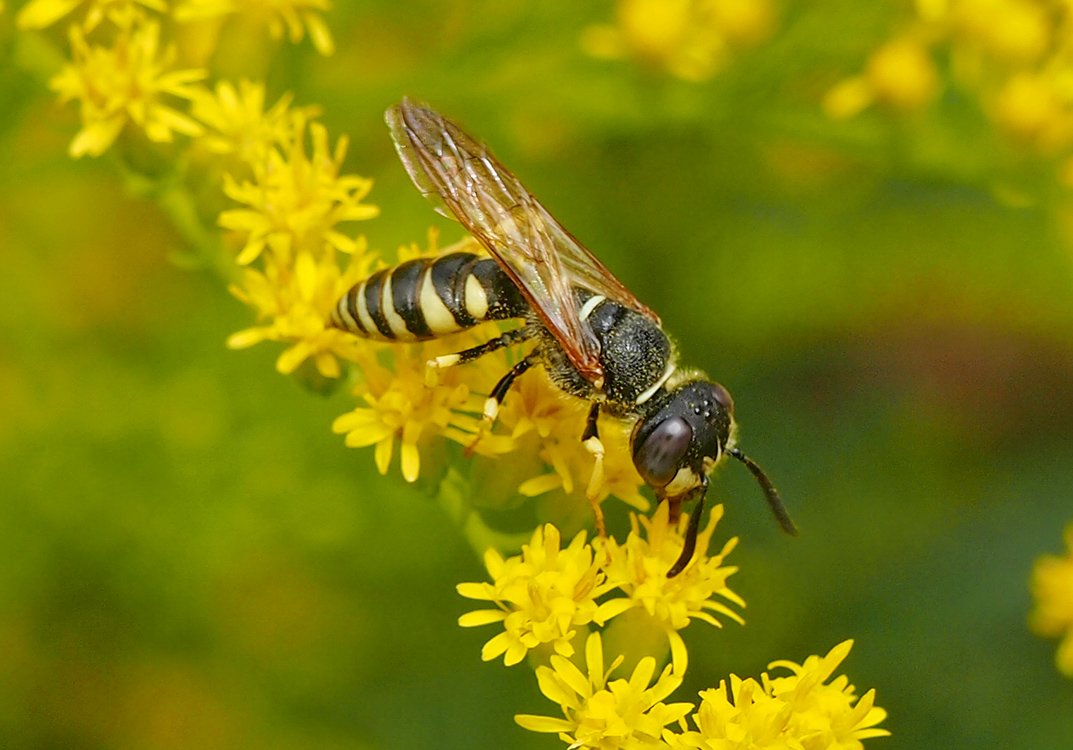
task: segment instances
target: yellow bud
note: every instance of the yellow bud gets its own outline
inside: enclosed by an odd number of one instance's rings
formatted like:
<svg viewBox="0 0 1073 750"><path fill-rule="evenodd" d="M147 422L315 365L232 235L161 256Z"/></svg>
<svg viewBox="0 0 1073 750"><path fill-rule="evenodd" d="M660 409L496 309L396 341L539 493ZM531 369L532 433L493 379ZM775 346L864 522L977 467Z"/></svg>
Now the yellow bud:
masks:
<svg viewBox="0 0 1073 750"><path fill-rule="evenodd" d="M955 26L967 40L979 45L990 54L1006 60L1024 62L1038 59L1048 48L1050 41L1050 24L1040 4L1016 0L969 0L959 4L955 19Z"/></svg>
<svg viewBox="0 0 1073 750"><path fill-rule="evenodd" d="M901 39L888 42L874 53L868 61L865 76L877 99L899 109L908 110L917 109L933 99L938 91L938 76L928 51L918 42L908 39Z"/></svg>
<svg viewBox="0 0 1073 750"><path fill-rule="evenodd" d="M1056 88L1061 83L1050 76L1021 73L1010 78L995 98L992 107L992 115L998 125L1016 137L1032 142L1039 150L1050 153L1067 147L1073 140L1073 113L1069 109L1064 98Z"/></svg>
<svg viewBox="0 0 1073 750"><path fill-rule="evenodd" d="M746 44L754 44L768 38L774 25L775 13L772 3L767 0L723 0L714 4L711 9L715 26L719 28L730 41Z"/></svg>

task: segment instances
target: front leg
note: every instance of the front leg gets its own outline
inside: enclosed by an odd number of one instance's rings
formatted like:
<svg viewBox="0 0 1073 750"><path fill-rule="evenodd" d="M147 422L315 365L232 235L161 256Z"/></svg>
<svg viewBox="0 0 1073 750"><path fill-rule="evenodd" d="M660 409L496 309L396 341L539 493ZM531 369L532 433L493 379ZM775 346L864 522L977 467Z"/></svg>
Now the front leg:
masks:
<svg viewBox="0 0 1073 750"><path fill-rule="evenodd" d="M673 578L683 571L690 563L694 555L699 529L700 520L704 506L705 497L709 481L708 477L704 474L699 485L683 497L667 498L670 513L676 522L680 512L681 504L696 495L698 500L691 513L684 539L684 545L679 557L666 574L668 578Z"/></svg>

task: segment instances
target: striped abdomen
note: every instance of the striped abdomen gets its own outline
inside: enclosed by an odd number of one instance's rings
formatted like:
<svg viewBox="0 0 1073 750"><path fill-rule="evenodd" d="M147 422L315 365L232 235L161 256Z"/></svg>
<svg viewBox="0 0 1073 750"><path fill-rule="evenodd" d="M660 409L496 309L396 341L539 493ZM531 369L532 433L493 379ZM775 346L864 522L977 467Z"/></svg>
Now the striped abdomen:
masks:
<svg viewBox="0 0 1073 750"><path fill-rule="evenodd" d="M529 308L519 290L494 260L465 252L457 252L438 257L411 260L392 268L379 271L353 287L339 301L332 313L332 325L363 337L394 341L410 341L425 340L460 331L488 320L499 320L524 316Z"/></svg>

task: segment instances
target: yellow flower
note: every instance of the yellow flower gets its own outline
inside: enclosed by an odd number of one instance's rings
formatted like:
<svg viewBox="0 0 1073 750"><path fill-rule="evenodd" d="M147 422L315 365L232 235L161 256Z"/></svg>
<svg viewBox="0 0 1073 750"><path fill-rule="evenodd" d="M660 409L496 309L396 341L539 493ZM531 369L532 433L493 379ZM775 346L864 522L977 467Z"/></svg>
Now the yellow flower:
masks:
<svg viewBox="0 0 1073 750"><path fill-rule="evenodd" d="M350 447L376 445L375 460L380 474L386 474L391 462L396 440L400 440L400 464L404 479L409 482L417 481L420 469L420 445L436 437L444 437L464 444L470 442L478 420L463 412L473 406L468 387L460 378L456 368L447 369L439 383L427 385L425 373L428 356L425 346L417 345L390 345L393 368L387 368L368 356L361 363L363 379L354 393L367 404L337 418L332 425L333 432L346 435L345 443Z"/></svg>
<svg viewBox="0 0 1073 750"><path fill-rule="evenodd" d="M308 32L315 48L322 56L334 53L334 42L329 29L320 13L331 9L330 0L185 0L176 10L176 18L181 21L203 19L235 14L267 27L272 38L278 40L286 34L292 43L299 43Z"/></svg>
<svg viewBox="0 0 1073 750"><path fill-rule="evenodd" d="M628 679L609 679L623 660L619 657L605 670L602 640L597 632L587 638L585 653L585 673L568 659L558 655L551 656L551 667L538 666L537 677L541 691L549 700L561 706L563 718L534 715L516 715L515 720L521 726L532 731L556 733L573 748L597 748L604 750L623 748L655 748L668 746L660 740L666 726L682 720L692 709L692 703L666 703L662 702L681 684L682 678L667 665L652 684L657 662L650 657L641 659Z"/></svg>
<svg viewBox="0 0 1073 750"><path fill-rule="evenodd" d="M17 25L23 29L40 29L51 25L81 5L87 5L86 14L81 26L86 32L93 31L105 17L119 28L127 28L141 18L141 7L161 13L167 13L167 3L162 0L31 0L20 11L17 17Z"/></svg>
<svg viewBox="0 0 1073 750"><path fill-rule="evenodd" d="M718 687L701 692L701 704L692 718L699 731L667 736L673 747L712 750L751 750L755 748L785 748L797 750L860 750L862 740L889 735L889 731L875 727L886 718L886 712L874 705L875 691L871 690L859 698L845 676L827 682L852 648L852 641L846 641L832 649L826 656L809 656L802 665L787 661L773 662L768 669L783 668L792 672L787 676L770 677L766 672L758 679L742 679L733 675Z"/></svg>
<svg viewBox="0 0 1073 750"><path fill-rule="evenodd" d="M949 19L956 35L961 43L974 45L989 55L1007 62L1023 63L1038 59L1047 49L1051 41L1051 32L1054 22L1049 16L1049 10L1041 3L1028 0L961 0L951 4Z"/></svg>
<svg viewBox="0 0 1073 750"><path fill-rule="evenodd" d="M550 470L528 478L519 485L519 493L527 497L534 497L559 488L566 494L586 493L594 465L594 457L584 446L581 439L589 406L586 402L563 393L551 383L543 369L518 380L505 402L497 420L500 431L508 434L516 450L530 451L539 456ZM612 495L639 510L648 510L649 502L639 489L645 484L634 467L629 447L629 435L633 425L611 418L605 418L600 421L600 437L606 451L602 481L593 489L597 503Z"/></svg>
<svg viewBox="0 0 1073 750"><path fill-rule="evenodd" d="M938 75L928 49L918 40L910 36L889 41L872 54L862 75L849 78L834 86L824 98L824 108L829 117L840 119L853 116L874 103L879 103L903 111L915 110L932 101L938 93Z"/></svg>
<svg viewBox="0 0 1073 750"><path fill-rule="evenodd" d="M1064 556L1046 555L1036 561L1032 574L1031 586L1036 605L1029 618L1030 625L1033 631L1042 636L1060 638L1055 664L1063 674L1073 678L1073 522L1065 530L1065 542L1067 549Z"/></svg>
<svg viewBox="0 0 1073 750"><path fill-rule="evenodd" d="M545 371L541 368L517 381L505 400L497 421L501 431L509 434L514 442L538 455L552 471L527 479L521 484L519 491L523 496L532 497L561 487L568 494L574 491L576 462L582 453L588 462L588 472L592 471L592 456L587 453L580 439L584 429L587 406L583 401L565 395L551 383Z"/></svg>
<svg viewBox="0 0 1073 750"><path fill-rule="evenodd" d="M235 349L245 348L265 340L290 342L291 346L277 358L277 370L284 374L291 374L307 359L312 358L319 373L326 378L338 378L342 374L337 357L352 361L359 356L356 352L365 343L329 325L330 314L339 298L352 286L367 275L372 257L362 254L352 259L345 271L339 270L334 253L318 259L304 250L298 253L293 268L276 263L268 263L264 273L246 267L240 282L231 286L234 295L257 311L259 319L268 321L266 325L255 326L233 334L228 340L228 346Z"/></svg>
<svg viewBox="0 0 1073 750"><path fill-rule="evenodd" d="M312 152L307 156L304 136L306 124L303 113L294 113L293 140L289 145L270 148L263 162L253 165L253 179L240 182L230 175L225 175L224 192L232 199L249 207L224 211L220 214L219 225L245 235L244 245L236 261L241 265L249 264L259 256L267 245L285 263L300 247L318 254L330 248L349 253L355 250L355 242L334 228L338 223L369 219L378 215L378 208L361 202L372 189L372 181L355 175L340 175L347 148L347 138L340 137L333 152L330 148L326 127L315 122L309 124Z"/></svg>
<svg viewBox="0 0 1073 750"><path fill-rule="evenodd" d="M684 514L677 527L669 523L669 508L663 502L651 518L631 513L632 530L623 546L612 539L606 540L606 553L609 561L606 567L608 578L625 596L607 601L602 611L612 616L634 607L644 610L655 626L663 630L669 642L675 671L683 675L687 666L687 650L679 632L696 618L716 627L722 627L720 616L743 624L744 620L729 604L744 608L744 600L728 587L726 580L739 569L721 564L737 543L737 538L730 539L716 555L709 555L707 551L716 526L723 513L722 504L712 508L708 524L698 535L694 560L678 575L669 579L666 573L677 559L683 547L682 530L689 519Z"/></svg>
<svg viewBox="0 0 1073 750"><path fill-rule="evenodd" d="M698 81L709 78L725 65L735 48L754 45L768 37L774 25L775 9L769 0L619 0L616 4L616 24L597 25L587 29L582 38L582 45L592 56L614 59L632 56L663 68L684 79Z"/></svg>
<svg viewBox="0 0 1073 750"><path fill-rule="evenodd" d="M174 46L160 51L160 28L157 23L147 22L120 31L112 47L91 46L80 27L71 27L70 38L74 61L51 80L50 87L59 94L61 101L79 100L83 126L69 147L70 156L99 155L109 148L127 123L131 122L143 130L149 139L156 142L170 142L175 131L193 136L202 132L198 123L165 103L168 98L193 99L197 90L192 84L206 76L202 70L170 70L175 58Z"/></svg>
<svg viewBox="0 0 1073 750"><path fill-rule="evenodd" d="M610 588L582 531L578 533L566 548L562 550L559 531L551 523L537 529L528 545L524 545L520 555L504 559L494 549L485 552L485 563L493 583L464 583L458 585L458 592L465 598L493 602L498 609L472 611L462 616L458 621L463 628L502 622L504 630L487 642L482 650L482 660L489 661L503 655L505 666L518 664L530 650L549 645L556 654L569 657L574 653L574 641L580 630L595 619L598 607L596 599Z"/></svg>
<svg viewBox="0 0 1073 750"><path fill-rule="evenodd" d="M296 119L290 109L292 97L289 93L284 95L269 109L265 109L265 84L242 79L237 86L227 81L218 82L214 91L202 90L193 100L191 115L209 130L199 141L208 150L216 154L233 155L247 165L261 164L272 147L290 148L294 140ZM299 123L318 115L318 107L301 108Z"/></svg>
<svg viewBox="0 0 1073 750"><path fill-rule="evenodd" d="M1034 144L1045 152L1066 147L1073 141L1073 109L1070 105L1070 91L1062 91L1062 86L1069 83L1046 73L1020 72L1010 77L993 98L990 111L996 123L1012 135Z"/></svg>

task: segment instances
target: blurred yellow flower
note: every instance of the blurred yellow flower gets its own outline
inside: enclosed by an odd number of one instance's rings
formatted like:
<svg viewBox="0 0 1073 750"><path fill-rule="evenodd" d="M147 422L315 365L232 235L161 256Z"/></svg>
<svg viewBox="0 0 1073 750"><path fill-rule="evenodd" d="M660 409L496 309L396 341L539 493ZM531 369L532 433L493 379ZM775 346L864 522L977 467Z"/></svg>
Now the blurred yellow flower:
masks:
<svg viewBox="0 0 1073 750"><path fill-rule="evenodd" d="M240 181L226 174L223 189L227 196L249 208L222 211L218 221L222 227L245 235L244 245L237 258L239 265L247 265L260 256L266 246L285 263L299 248L319 255L331 248L348 253L355 251L355 241L335 229L338 223L371 219L379 214L378 207L361 202L372 189L372 180L353 175L340 174L348 143L346 137L340 137L333 152L330 147L326 128L318 122L308 123L312 152L307 155L305 140L306 119L302 113L292 113L294 118L292 143L270 148L265 159L253 165L253 179Z"/></svg>
<svg viewBox="0 0 1073 750"><path fill-rule="evenodd" d="M793 674L773 678L764 672L759 680L740 678L734 675L720 683L720 687L700 692L701 704L692 718L697 730L666 736L673 748L735 749L786 748L813 750L860 750L861 740L890 735L887 730L875 727L887 717L884 710L874 706L875 690L869 691L858 700L845 675L826 683L851 650L852 640L834 647L825 657L811 656L801 665L787 661L773 662L768 669L785 668Z"/></svg>
<svg viewBox="0 0 1073 750"><path fill-rule="evenodd" d="M665 69L672 74L687 80L700 81L711 77L723 67L736 49L753 45L768 38L774 25L776 11L769 0L617 0L616 5L616 24L595 25L586 30L582 37L582 46L591 55L602 58L619 59L631 56Z"/></svg>
<svg viewBox="0 0 1073 750"><path fill-rule="evenodd" d="M1038 0L957 0L949 4L948 19L953 32L964 44L971 45L982 53L1009 63L1026 63L1036 60L1044 54L1051 42L1051 30L1055 24L1050 16L1052 3Z"/></svg>
<svg viewBox="0 0 1073 750"><path fill-rule="evenodd" d="M50 87L59 94L61 101L79 100L83 127L69 145L71 157L87 155L98 156L110 147L128 122L142 129L151 141L170 142L175 131L192 136L200 135L201 127L196 121L165 103L169 98L194 99L198 88L192 85L206 76L205 71L195 69L171 70L175 57L174 46L160 50L160 25L154 22L147 22L119 31L111 48L89 45L82 29L74 25L69 32L74 63L65 66L50 82Z"/></svg>
<svg viewBox="0 0 1073 750"><path fill-rule="evenodd" d="M1030 628L1043 637L1056 637L1060 639L1056 657L1057 669L1067 676L1073 677L1073 522L1066 527L1064 537L1067 550L1063 556L1045 555L1037 560L1032 573L1031 586L1036 605L1029 618Z"/></svg>
<svg viewBox="0 0 1073 750"><path fill-rule="evenodd" d="M142 18L142 7L162 14L167 12L167 3L163 0L32 0L19 11L16 24L22 29L40 29L51 25L80 6L88 6L81 27L88 32L96 28L105 17L118 28L127 28Z"/></svg>
<svg viewBox="0 0 1073 750"><path fill-rule="evenodd" d="M330 0L185 0L176 8L175 17L181 21L186 21L232 15L237 15L267 27L273 39L279 40L286 34L290 42L297 43L303 39L307 31L316 50L324 56L334 53L334 42L329 28L320 14L331 9Z"/></svg>
<svg viewBox="0 0 1073 750"><path fill-rule="evenodd" d="M516 715L515 720L523 728L536 732L556 733L573 748L597 748L601 749L667 747L660 739L666 727L683 719L694 708L692 703L663 703L681 684L682 678L668 666L656 677L656 661L649 656L640 660L629 678L609 679L623 661L619 656L606 668L600 634L594 633L587 638L585 649L585 672L567 658L557 655L551 656L551 666L537 667L537 677L541 691L547 698L561 707L563 718L535 715Z"/></svg>
<svg viewBox="0 0 1073 750"><path fill-rule="evenodd" d="M496 609L472 611L462 616L458 621L463 628L502 622L504 630L487 642L482 650L482 660L489 661L503 656L505 665L511 666L520 662L530 650L549 645L557 655L573 656L575 639L597 616L598 605L596 599L608 590L609 586L584 532L578 533L566 548L561 548L560 532L552 524L538 527L529 543L523 546L520 555L504 559L494 549L485 552L485 563L493 583L461 583L457 591L466 598L495 603Z"/></svg>
<svg viewBox="0 0 1073 750"><path fill-rule="evenodd" d="M853 116L874 103L886 105L898 110L907 111L920 108L934 99L939 90L939 79L928 49L918 40L906 37L888 42L872 54L862 75L851 77L835 85L825 96L823 105L827 115L838 120Z"/></svg>
<svg viewBox="0 0 1073 750"><path fill-rule="evenodd" d="M833 119L850 118L875 103L901 111L914 111L933 101L945 84L957 88L977 101L980 109L1004 134L1048 157L1061 160L1056 171L1060 181L1069 184L1069 150L1073 145L1073 18L1068 3L1048 0L917 0L898 32L871 54L862 73L837 83L825 95L822 108Z"/></svg>
<svg viewBox="0 0 1073 750"><path fill-rule="evenodd" d="M289 93L282 96L276 103L265 110L265 84L242 79L237 86L227 81L218 82L213 91L200 90L193 100L191 115L207 129L198 142L215 154L232 155L248 165L261 164L272 147L290 148L296 135L294 126L319 115L319 107L304 107L299 110L300 116L296 118L290 108L293 97Z"/></svg>
<svg viewBox="0 0 1073 750"><path fill-rule="evenodd" d="M1073 91L1060 89L1064 82L1068 87L1069 81L1063 81L1045 73L1025 71L1014 74L1004 83L992 99L991 110L995 122L1011 135L1038 148L1041 152L1050 152L1070 146L1073 140Z"/></svg>

